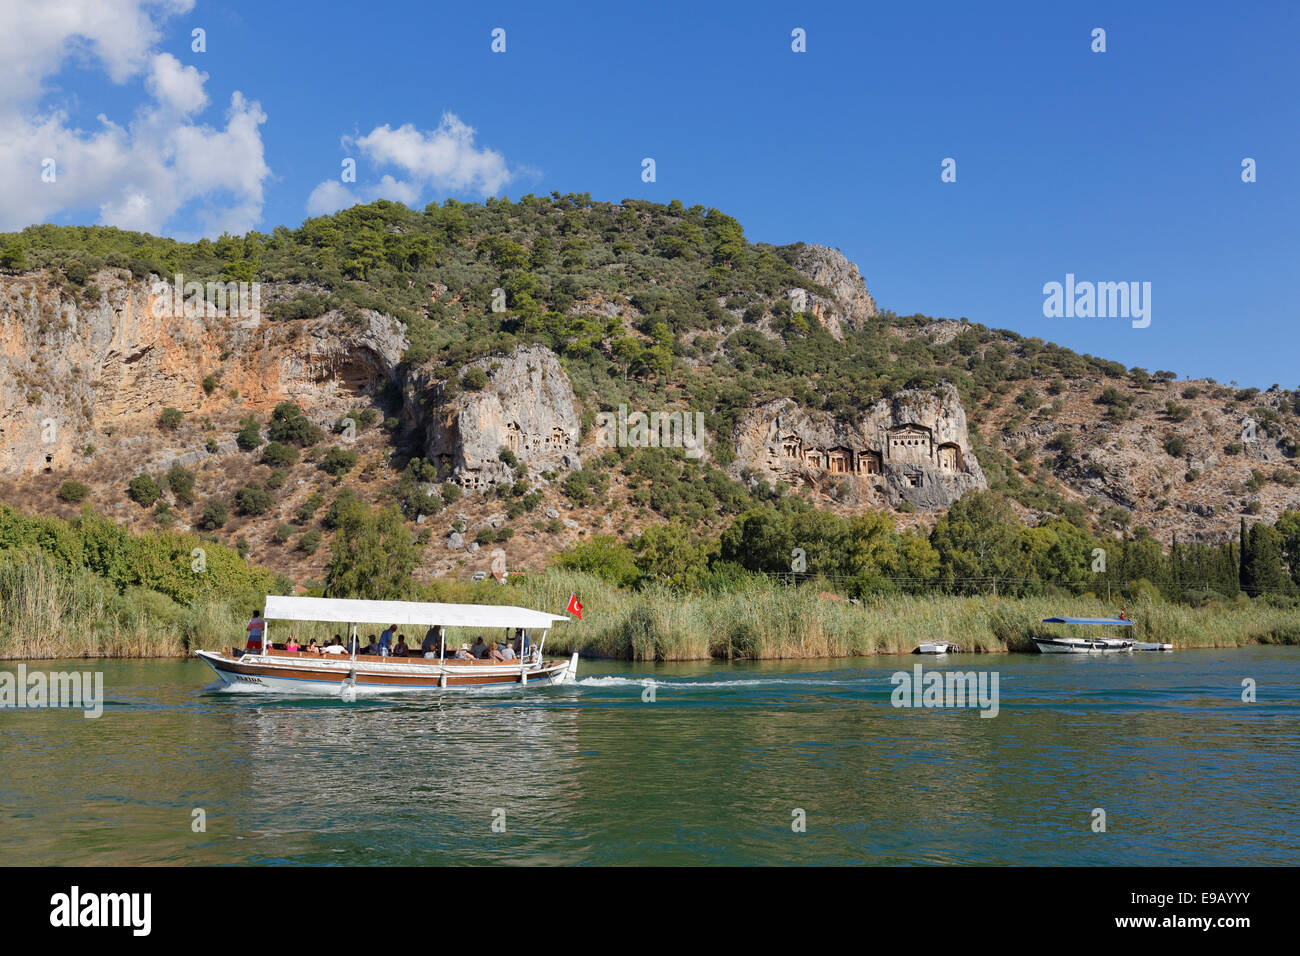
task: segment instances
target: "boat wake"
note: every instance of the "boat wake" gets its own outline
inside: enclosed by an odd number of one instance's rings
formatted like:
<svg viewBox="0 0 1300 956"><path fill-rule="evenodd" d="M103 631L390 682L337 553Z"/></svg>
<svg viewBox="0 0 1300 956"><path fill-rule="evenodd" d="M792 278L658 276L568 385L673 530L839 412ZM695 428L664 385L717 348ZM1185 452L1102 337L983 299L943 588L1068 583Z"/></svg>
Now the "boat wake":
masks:
<svg viewBox="0 0 1300 956"><path fill-rule="evenodd" d="M627 686L643 687L651 680L655 685L682 688L735 688L774 685L821 686L846 686L862 678L841 680L802 678L740 678L731 680L707 681L684 679L659 678L650 676L635 678L612 676L593 676L579 679L575 682L577 686L596 687L608 687Z"/></svg>

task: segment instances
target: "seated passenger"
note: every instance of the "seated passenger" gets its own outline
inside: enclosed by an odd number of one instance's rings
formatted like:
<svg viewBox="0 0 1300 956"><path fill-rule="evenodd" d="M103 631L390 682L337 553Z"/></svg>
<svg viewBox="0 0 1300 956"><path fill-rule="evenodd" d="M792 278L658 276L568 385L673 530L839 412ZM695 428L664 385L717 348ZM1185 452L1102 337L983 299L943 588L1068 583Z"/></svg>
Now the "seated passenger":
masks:
<svg viewBox="0 0 1300 956"><path fill-rule="evenodd" d="M295 636L291 636L284 649L289 652L298 652L301 648L297 641Z"/></svg>
<svg viewBox="0 0 1300 956"><path fill-rule="evenodd" d="M371 634L368 639L369 643L358 652L361 654L373 655L377 653L378 647L375 635Z"/></svg>
<svg viewBox="0 0 1300 956"><path fill-rule="evenodd" d="M488 646L480 635L470 650L474 658L482 659L488 656Z"/></svg>
<svg viewBox="0 0 1300 956"><path fill-rule="evenodd" d="M348 653L346 648L342 645L342 639L336 635L333 642L324 646L322 653L333 655L344 655Z"/></svg>
<svg viewBox="0 0 1300 956"><path fill-rule="evenodd" d="M409 647L406 643L405 635L399 635L398 641L392 652L393 656L400 657L408 657L410 653Z"/></svg>
<svg viewBox="0 0 1300 956"><path fill-rule="evenodd" d="M321 655L321 649L317 640L313 638L306 649L307 654L317 655Z"/></svg>
<svg viewBox="0 0 1300 956"><path fill-rule="evenodd" d="M508 661L517 659L517 653L510 643L502 643L497 645L498 659Z"/></svg>
<svg viewBox="0 0 1300 956"><path fill-rule="evenodd" d="M454 656L457 659L473 659L474 655L471 653L470 646L467 644L462 643L461 647L456 652Z"/></svg>

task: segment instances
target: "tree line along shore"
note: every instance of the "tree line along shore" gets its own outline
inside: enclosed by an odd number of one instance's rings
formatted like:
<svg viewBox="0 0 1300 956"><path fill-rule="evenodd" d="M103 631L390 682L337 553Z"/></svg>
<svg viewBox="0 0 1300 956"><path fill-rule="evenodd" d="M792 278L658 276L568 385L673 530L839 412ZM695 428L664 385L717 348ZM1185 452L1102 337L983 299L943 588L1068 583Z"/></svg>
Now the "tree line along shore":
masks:
<svg viewBox="0 0 1300 956"><path fill-rule="evenodd" d="M408 574L359 580L351 563L368 561L362 541L384 550L385 540L365 524L379 516L357 511L351 544L338 550L332 580L351 582L346 590L332 590L328 581L309 593L470 603L506 603L560 612L575 592L586 607L584 618L556 626L547 641L547 652L647 661L839 657L909 652L922 640L946 640L976 652L1029 651L1044 618L1058 615L1114 617L1122 602L1136 623L1135 638L1187 648L1300 642L1300 605L1290 573L1291 516L1246 530L1244 551L1239 541L1164 552L1151 540L1111 541L1108 570L1052 580L1034 576L1053 572L1052 563L1087 568L1096 542L1082 532L1007 524L995 503L976 499L958 503L928 536L895 530L886 515L840 519L822 512L762 510L744 515L720 539L702 541L664 526L630 544L599 535L560 555L551 569L511 577L508 584L441 579L418 583ZM0 658L172 657L242 643L245 622L267 593L291 593L294 583L247 562L226 545L193 534L169 532L134 535L89 510L74 520L24 515L0 504ZM803 541L810 569L795 584L762 564L789 554L791 540ZM335 626L284 624L302 639L331 637ZM1011 547L1021 562L1006 564L990 549ZM974 555L983 574L960 574ZM196 549L202 550L203 570L195 571Z"/></svg>

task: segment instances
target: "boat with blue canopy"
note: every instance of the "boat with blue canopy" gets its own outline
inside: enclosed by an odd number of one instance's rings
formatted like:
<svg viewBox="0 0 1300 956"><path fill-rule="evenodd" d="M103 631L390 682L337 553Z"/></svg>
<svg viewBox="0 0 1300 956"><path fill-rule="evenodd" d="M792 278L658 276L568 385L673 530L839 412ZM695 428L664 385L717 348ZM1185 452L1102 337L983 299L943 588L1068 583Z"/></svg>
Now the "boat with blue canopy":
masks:
<svg viewBox="0 0 1300 956"><path fill-rule="evenodd" d="M1041 623L1095 629L1081 634L1067 632L1064 636L1033 636L1033 641L1041 653L1081 653L1086 654L1132 652L1136 647L1136 642L1130 638L1110 635L1103 630L1110 628L1132 628L1135 622L1124 618L1108 619L1096 618L1053 617L1045 619Z"/></svg>
<svg viewBox="0 0 1300 956"><path fill-rule="evenodd" d="M1032 637L1040 653L1101 653L1143 651L1173 651L1173 644L1161 642L1144 642L1102 632L1083 635L1069 634L1059 637ZM1042 623L1097 628L1131 628L1136 625L1133 621L1125 617L1113 619L1096 618L1053 617L1044 619Z"/></svg>

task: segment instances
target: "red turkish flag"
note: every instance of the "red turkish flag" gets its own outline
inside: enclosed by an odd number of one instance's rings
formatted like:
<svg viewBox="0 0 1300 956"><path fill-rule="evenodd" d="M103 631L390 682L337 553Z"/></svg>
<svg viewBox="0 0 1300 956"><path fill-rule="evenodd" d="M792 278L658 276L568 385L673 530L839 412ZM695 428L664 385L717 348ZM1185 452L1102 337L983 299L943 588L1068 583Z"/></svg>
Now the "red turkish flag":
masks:
<svg viewBox="0 0 1300 956"><path fill-rule="evenodd" d="M582 617L583 606L577 599L576 594L572 594L570 601L566 609L566 612L577 616L580 621Z"/></svg>

